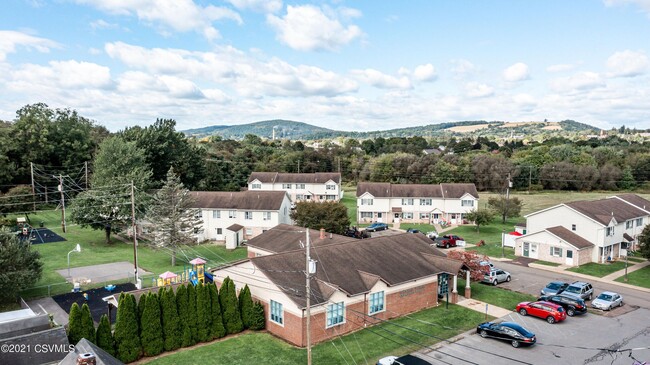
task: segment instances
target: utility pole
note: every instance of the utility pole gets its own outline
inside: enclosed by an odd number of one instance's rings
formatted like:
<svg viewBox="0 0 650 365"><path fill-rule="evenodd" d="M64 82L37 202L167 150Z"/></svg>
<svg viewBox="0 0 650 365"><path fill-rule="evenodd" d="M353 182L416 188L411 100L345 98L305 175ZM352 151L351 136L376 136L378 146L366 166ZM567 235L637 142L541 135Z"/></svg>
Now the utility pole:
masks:
<svg viewBox="0 0 650 365"><path fill-rule="evenodd" d="M139 290L138 280L139 282L138 275L137 251L137 229L135 216L134 193L134 185L132 180L131 185L131 196L132 224L133 236L134 258L134 277L136 286Z"/></svg>
<svg viewBox="0 0 650 365"><path fill-rule="evenodd" d="M505 208L503 212L502 222L505 223L508 209L509 193L510 188L512 185L511 179L511 175L512 174L508 173L507 184L506 191Z"/></svg>
<svg viewBox="0 0 650 365"><path fill-rule="evenodd" d="M85 172L85 189L88 190L88 161L84 162Z"/></svg>
<svg viewBox="0 0 650 365"><path fill-rule="evenodd" d="M33 163L30 162L31 176L31 180L33 200L33 210L35 213L36 209L36 204L35 187L34 176ZM47 186L46 189L47 191Z"/></svg>
<svg viewBox="0 0 650 365"><path fill-rule="evenodd" d="M63 180L62 175L59 175L59 184L60 182L59 189L61 198L62 216L62 229L63 233L66 233L65 211L65 204L63 186Z"/></svg>
<svg viewBox="0 0 650 365"><path fill-rule="evenodd" d="M306 228L306 269L305 273L306 279L306 327L307 353L307 364L310 365L312 364L311 348L311 344L310 309L310 282L311 270L310 265L311 261L310 256L310 243L309 228Z"/></svg>

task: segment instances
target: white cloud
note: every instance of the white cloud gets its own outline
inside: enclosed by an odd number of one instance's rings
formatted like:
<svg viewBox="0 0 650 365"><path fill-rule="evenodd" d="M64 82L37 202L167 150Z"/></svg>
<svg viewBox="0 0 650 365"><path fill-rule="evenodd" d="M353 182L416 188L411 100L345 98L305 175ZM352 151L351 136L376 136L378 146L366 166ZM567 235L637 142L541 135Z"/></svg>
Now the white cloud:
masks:
<svg viewBox="0 0 650 365"><path fill-rule="evenodd" d="M304 51L323 50L332 51L362 36L362 30L356 25L345 26L339 21L339 17L348 17L352 14L350 9L338 10L326 9L329 14L325 14L322 9L311 5L287 6L287 13L283 17L267 14L267 22L276 32L276 39L294 49Z"/></svg>
<svg viewBox="0 0 650 365"><path fill-rule="evenodd" d="M608 6L625 6L629 4L635 5L639 7L642 11L646 13L650 16L650 1L646 0L604 0L605 5Z"/></svg>
<svg viewBox="0 0 650 365"><path fill-rule="evenodd" d="M92 29L118 29L119 25L115 23L109 23L102 19L98 19L96 20L91 22L90 25Z"/></svg>
<svg viewBox="0 0 650 365"><path fill-rule="evenodd" d="M465 86L466 95L471 98L479 98L486 97L494 95L494 88L488 85L483 83L473 82L467 82Z"/></svg>
<svg viewBox="0 0 650 365"><path fill-rule="evenodd" d="M373 69L366 69L364 70L353 70L351 73L364 82L369 84L372 86L383 89L408 89L412 87L410 81L407 77L403 76L398 78L390 75L385 74L377 70Z"/></svg>
<svg viewBox="0 0 650 365"><path fill-rule="evenodd" d="M14 31L0 30L0 61L4 61L8 53L15 53L18 46L30 49L34 49L40 52L45 53L49 52L51 48L60 48L59 44L51 40L44 38L34 36L21 32Z"/></svg>
<svg viewBox="0 0 650 365"><path fill-rule="evenodd" d="M455 60L450 60L452 65L451 70L456 77L461 78L474 73L477 71L477 67L471 62L467 60L463 59L459 59Z"/></svg>
<svg viewBox="0 0 650 365"><path fill-rule="evenodd" d="M509 82L516 82L526 80L530 78L530 74L528 66L524 63L519 62L510 66L503 71L502 75L504 79Z"/></svg>
<svg viewBox="0 0 650 365"><path fill-rule="evenodd" d="M629 50L624 50L626 51L616 52L607 59L606 65L609 71L608 76L615 77L632 77L644 74L648 69L650 65L650 62L647 56L643 53Z"/></svg>
<svg viewBox="0 0 650 365"><path fill-rule="evenodd" d="M416 80L423 81L432 81L437 78L437 74L435 69L433 65L429 63L430 64L425 64L417 66L414 71L413 75Z"/></svg>
<svg viewBox="0 0 650 365"><path fill-rule="evenodd" d="M282 0L226 0L238 9L243 10L252 10L257 12L268 13L274 13L282 9L283 5Z"/></svg>
<svg viewBox="0 0 650 365"><path fill-rule="evenodd" d="M100 10L113 14L129 16L135 15L140 20L146 23L154 23L173 30L182 32L195 31L209 39L219 38L220 34L217 29L212 26L212 22L224 19L231 19L242 25L243 22L239 14L228 8L209 5L204 7L196 4L191 0L175 0L171 1L165 0L76 0L77 3L90 5Z"/></svg>
<svg viewBox="0 0 650 365"><path fill-rule="evenodd" d="M584 91L605 86L604 82L599 74L592 72L583 72L567 77L552 79L550 85L553 90L560 92L571 92Z"/></svg>
<svg viewBox="0 0 650 365"><path fill-rule="evenodd" d="M555 65L551 65L546 68L546 71L550 73L556 73L569 71L573 70L577 67L576 66L572 64L557 64Z"/></svg>
<svg viewBox="0 0 650 365"><path fill-rule="evenodd" d="M45 66L30 64L23 65L18 70L13 73L12 78L20 82L34 83L36 84L41 83L50 87L73 88L107 88L111 86L110 68L93 63L70 60L68 61L49 61L49 66Z"/></svg>

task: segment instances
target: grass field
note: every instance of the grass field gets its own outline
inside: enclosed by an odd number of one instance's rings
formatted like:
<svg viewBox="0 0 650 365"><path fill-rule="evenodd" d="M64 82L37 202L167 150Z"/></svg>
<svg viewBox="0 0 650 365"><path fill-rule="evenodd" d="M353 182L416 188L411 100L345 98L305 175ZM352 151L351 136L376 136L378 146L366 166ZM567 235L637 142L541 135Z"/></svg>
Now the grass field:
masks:
<svg viewBox="0 0 650 365"><path fill-rule="evenodd" d="M348 216L350 219L351 225L357 225L357 209L356 202L357 204L356 195L356 187L344 187L344 193L343 197L340 201L347 207Z"/></svg>
<svg viewBox="0 0 650 365"><path fill-rule="evenodd" d="M580 273L597 277L603 277L610 274L625 268L625 261L617 261L610 263L603 264L595 263L588 263L580 266L567 269L569 271ZM628 262L628 267L634 263Z"/></svg>
<svg viewBox="0 0 650 365"><path fill-rule="evenodd" d="M628 284L634 285L647 288L650 288L650 266L647 266L640 269L630 273L628 273ZM615 281L625 283L624 276L615 279Z"/></svg>
<svg viewBox="0 0 650 365"><path fill-rule="evenodd" d="M561 265L558 263L551 262L540 260L538 260L533 263L543 265L557 267Z"/></svg>
<svg viewBox="0 0 650 365"><path fill-rule="evenodd" d="M473 328L484 320L484 314L451 304L447 310L443 305L436 308L427 309L404 317L379 324L314 346L312 352L313 364L375 364L379 358L389 355L402 355L439 342L439 338L446 339ZM306 350L294 347L266 333L249 333L189 350L184 350L146 363L152 365L185 365L207 363L216 365L269 364L283 365L306 363ZM347 320L359 320L348 313ZM409 338L410 342L399 338Z"/></svg>
<svg viewBox="0 0 650 365"><path fill-rule="evenodd" d="M474 299L503 308L511 310L515 309L517 304L524 301L534 301L538 299L531 295L508 290L497 286L494 286L477 282L471 282L471 297ZM465 287L466 281L462 279L459 279L457 284L459 289L463 289Z"/></svg>

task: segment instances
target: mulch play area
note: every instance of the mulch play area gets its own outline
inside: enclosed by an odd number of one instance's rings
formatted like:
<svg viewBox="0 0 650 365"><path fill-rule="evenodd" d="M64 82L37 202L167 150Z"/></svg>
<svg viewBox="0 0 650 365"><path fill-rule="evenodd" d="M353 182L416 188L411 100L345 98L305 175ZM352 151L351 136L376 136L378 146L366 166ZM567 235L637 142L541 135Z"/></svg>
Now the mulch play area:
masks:
<svg viewBox="0 0 650 365"><path fill-rule="evenodd" d="M47 228L32 228L26 230L28 231L18 233L18 238L22 241L28 240L33 244L39 244L57 242L66 241L66 239L60 236Z"/></svg>
<svg viewBox="0 0 650 365"><path fill-rule="evenodd" d="M85 303L87 303L90 309L93 320L98 323L102 314L108 314L108 304L101 299L113 294L118 294L122 292L127 292L137 289L133 283L125 283L123 284L116 284L114 289L110 291L103 287L84 291L74 292L58 295L52 297L60 307L68 313L73 303L76 302L80 307ZM115 322L116 309L111 309L111 323ZM85 300L83 293L88 294L88 300Z"/></svg>

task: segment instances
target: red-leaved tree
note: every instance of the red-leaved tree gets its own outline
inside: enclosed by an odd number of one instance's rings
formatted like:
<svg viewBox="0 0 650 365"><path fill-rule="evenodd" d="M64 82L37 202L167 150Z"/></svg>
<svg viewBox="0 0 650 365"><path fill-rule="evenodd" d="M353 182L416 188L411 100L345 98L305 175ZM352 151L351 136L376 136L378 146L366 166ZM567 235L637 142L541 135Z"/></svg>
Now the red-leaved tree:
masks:
<svg viewBox="0 0 650 365"><path fill-rule="evenodd" d="M466 266L470 268L470 279L474 281L479 281L483 279L484 275L489 268L489 266L484 266L480 265L480 261L488 261L488 257L484 255L480 255L473 251L450 251L447 253L448 258L459 260L464 262Z"/></svg>

